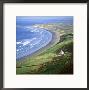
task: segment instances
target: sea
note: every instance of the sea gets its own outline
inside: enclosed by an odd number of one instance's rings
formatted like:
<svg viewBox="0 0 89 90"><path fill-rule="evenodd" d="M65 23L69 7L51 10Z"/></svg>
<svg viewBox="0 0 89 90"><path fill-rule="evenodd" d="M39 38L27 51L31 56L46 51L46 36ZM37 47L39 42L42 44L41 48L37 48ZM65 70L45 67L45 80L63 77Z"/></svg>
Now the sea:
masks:
<svg viewBox="0 0 89 90"><path fill-rule="evenodd" d="M73 23L73 17L71 16L16 16L16 60L22 60L19 58L22 58L29 55L33 54L35 52L48 44L49 44L50 41L51 43L52 37L52 33L47 30L41 28L33 27L33 25L38 24L54 23L60 22L63 23Z"/></svg>

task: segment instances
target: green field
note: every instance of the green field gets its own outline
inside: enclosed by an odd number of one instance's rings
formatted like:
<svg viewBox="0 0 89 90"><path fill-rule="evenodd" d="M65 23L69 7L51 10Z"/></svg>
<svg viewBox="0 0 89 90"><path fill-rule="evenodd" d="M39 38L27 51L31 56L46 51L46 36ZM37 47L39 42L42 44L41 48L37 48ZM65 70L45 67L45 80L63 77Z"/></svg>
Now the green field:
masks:
<svg viewBox="0 0 89 90"><path fill-rule="evenodd" d="M42 53L34 57L28 57L25 59L21 61L16 61L16 74L73 74L73 34L71 33L64 33L62 30L63 34L60 38L61 38L59 42ZM61 50L65 53L63 54L59 53L62 51Z"/></svg>

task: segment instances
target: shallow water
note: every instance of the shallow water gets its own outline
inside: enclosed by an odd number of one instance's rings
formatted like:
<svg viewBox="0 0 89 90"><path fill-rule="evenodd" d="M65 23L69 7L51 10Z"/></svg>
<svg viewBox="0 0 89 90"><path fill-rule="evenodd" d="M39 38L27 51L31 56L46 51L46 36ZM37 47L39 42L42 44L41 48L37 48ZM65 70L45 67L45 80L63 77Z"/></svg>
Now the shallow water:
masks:
<svg viewBox="0 0 89 90"><path fill-rule="evenodd" d="M31 26L27 27L29 26L17 26L16 29L16 58L17 60L23 57L31 54L43 47L47 45L52 39L52 33L51 33L48 31L44 29L35 28Z"/></svg>

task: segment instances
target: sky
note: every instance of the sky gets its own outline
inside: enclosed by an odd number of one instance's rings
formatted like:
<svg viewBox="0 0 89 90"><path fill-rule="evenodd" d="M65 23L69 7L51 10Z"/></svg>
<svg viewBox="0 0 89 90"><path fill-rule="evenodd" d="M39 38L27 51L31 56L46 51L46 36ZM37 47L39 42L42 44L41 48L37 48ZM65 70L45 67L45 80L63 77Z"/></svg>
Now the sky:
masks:
<svg viewBox="0 0 89 90"><path fill-rule="evenodd" d="M16 24L30 24L43 23L47 23L54 22L67 21L72 21L73 20L73 16L16 16Z"/></svg>

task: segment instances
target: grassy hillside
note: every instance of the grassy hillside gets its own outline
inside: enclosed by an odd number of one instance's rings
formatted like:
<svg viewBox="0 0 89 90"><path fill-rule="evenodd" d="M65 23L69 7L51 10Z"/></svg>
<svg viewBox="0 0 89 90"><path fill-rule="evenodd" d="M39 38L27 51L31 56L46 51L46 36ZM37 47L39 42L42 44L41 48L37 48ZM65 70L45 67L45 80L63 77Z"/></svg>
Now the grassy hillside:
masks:
<svg viewBox="0 0 89 90"><path fill-rule="evenodd" d="M72 74L73 72L73 34L71 33L69 34L65 34L61 36L61 40L55 45L46 50L46 51L35 57L28 57L25 59L21 61L17 61L16 66L16 73L19 74L60 74L58 73L63 74L63 73L68 74ZM65 53L62 55L61 53L60 55L61 50Z"/></svg>

